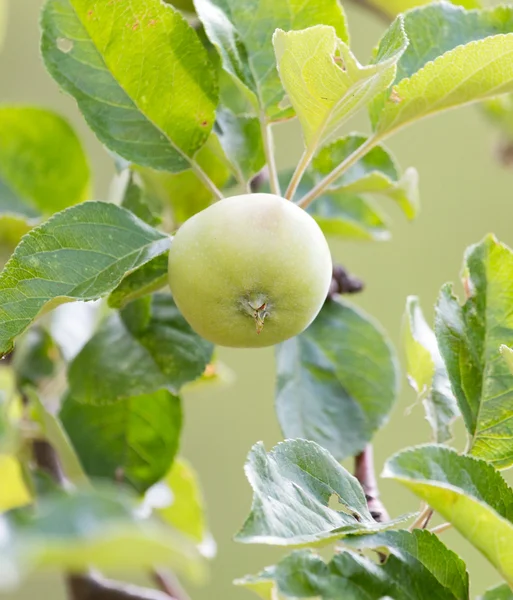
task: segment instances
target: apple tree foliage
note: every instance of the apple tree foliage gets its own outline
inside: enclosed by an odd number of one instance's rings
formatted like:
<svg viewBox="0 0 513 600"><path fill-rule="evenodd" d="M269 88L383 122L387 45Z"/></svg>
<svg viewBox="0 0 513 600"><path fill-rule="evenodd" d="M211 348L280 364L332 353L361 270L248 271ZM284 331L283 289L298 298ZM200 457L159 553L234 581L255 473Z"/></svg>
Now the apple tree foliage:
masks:
<svg viewBox="0 0 513 600"><path fill-rule="evenodd" d="M513 139L513 6L480 9L477 1L368 0L364 5L388 22L369 64L361 64L352 50L343 4L335 0L199 0L164 3L160 0L46 0L41 15L41 54L48 73L77 106L117 167L112 196L93 201L89 163L79 139L66 120L47 108L0 106L0 412L0 591L8 593L35 570L56 568L66 573L83 573L90 569L173 569L181 578L202 579L212 547L197 474L178 452L183 418L182 389L223 379L213 344L199 337L181 314L168 290L168 257L174 232L191 217L222 198L265 188L308 211L329 239L384 241L390 234L375 197L392 198L410 221L420 210L416 168L401 168L384 144L394 133L438 112L477 102ZM431 443L403 450L387 461L383 475L415 493L428 509L392 520L376 516L366 479L348 472L340 462L365 455L376 432L385 424L396 399L401 375L396 353L378 322L335 292L330 295L314 322L302 333L276 346L276 412L285 440L270 451L258 442L250 451L245 468L254 498L236 541L287 547L281 561L235 583L265 600L307 599L469 600L469 577L464 562L427 526L432 510L462 534L495 568L504 581L482 597L487 600L513 599L513 492L500 473L513 465L513 251L491 235L466 250L462 275L466 297L459 298L448 283L441 288L432 325L425 320L418 297L407 298L403 328L406 375L424 406L432 432ZM303 134L304 151L294 171L277 172L272 135L280 122L296 118ZM461 418L469 439L464 452L451 447L453 422ZM359 111L369 115L367 132L347 132L347 121ZM40 454L43 447L55 458L52 469ZM5 3L0 1L0 32L5 30Z"/></svg>

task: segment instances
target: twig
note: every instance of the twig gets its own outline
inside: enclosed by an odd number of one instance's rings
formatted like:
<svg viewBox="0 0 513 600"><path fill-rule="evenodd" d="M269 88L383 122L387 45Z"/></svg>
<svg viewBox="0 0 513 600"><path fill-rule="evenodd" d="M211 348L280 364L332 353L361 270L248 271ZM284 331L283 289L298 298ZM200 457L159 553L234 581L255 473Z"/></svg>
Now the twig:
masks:
<svg viewBox="0 0 513 600"><path fill-rule="evenodd" d="M269 183L269 170L267 164L255 175L249 183L250 192L254 193L258 192L264 185Z"/></svg>
<svg viewBox="0 0 513 600"><path fill-rule="evenodd" d="M278 176L274 153L274 146L272 132L270 123L267 120L265 113L260 114L260 121L265 155L269 173L269 177L271 192L276 195L281 196L281 191Z"/></svg>
<svg viewBox="0 0 513 600"><path fill-rule="evenodd" d="M409 528L409 531L413 531L415 529L425 529L427 526L430 520L433 515L433 509L427 505L421 512L417 518Z"/></svg>
<svg viewBox="0 0 513 600"><path fill-rule="evenodd" d="M70 597L76 600L172 600L170 596L163 592L128 584L122 584L109 580L98 575L72 575L68 576L66 582Z"/></svg>
<svg viewBox="0 0 513 600"><path fill-rule="evenodd" d="M166 572L156 568L153 572L153 577L157 585L157 587L169 595L173 600L190 600L189 596L182 587L174 574L168 571Z"/></svg>
<svg viewBox="0 0 513 600"><path fill-rule="evenodd" d="M385 522L389 520L389 516L383 504L380 499L378 487L374 469L373 448L371 444L368 444L362 453L355 457L355 475L362 486L364 491L370 512L375 521L380 522Z"/></svg>
<svg viewBox="0 0 513 600"><path fill-rule="evenodd" d="M452 523L446 522L430 529L430 532L435 534L439 534L444 532L452 527Z"/></svg>

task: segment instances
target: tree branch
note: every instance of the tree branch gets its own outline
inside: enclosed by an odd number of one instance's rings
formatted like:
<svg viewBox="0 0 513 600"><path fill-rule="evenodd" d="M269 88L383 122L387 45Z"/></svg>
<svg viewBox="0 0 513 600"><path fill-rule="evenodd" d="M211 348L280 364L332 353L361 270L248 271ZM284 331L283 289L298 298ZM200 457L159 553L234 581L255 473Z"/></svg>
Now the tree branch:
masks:
<svg viewBox="0 0 513 600"><path fill-rule="evenodd" d="M332 281L329 290L327 299L330 299L339 294L352 294L361 292L364 288L364 284L363 281L352 275L341 265L333 265Z"/></svg>
<svg viewBox="0 0 513 600"><path fill-rule="evenodd" d="M383 504L380 499L378 487L374 469L373 448L371 444L368 444L362 453L355 457L355 476L361 484L364 491L370 512L375 521L380 522L385 522L389 520L389 516Z"/></svg>
<svg viewBox="0 0 513 600"><path fill-rule="evenodd" d="M72 575L68 576L66 582L70 597L76 600L174 600L166 593L133 585L119 583L107 579L95 574L89 575Z"/></svg>

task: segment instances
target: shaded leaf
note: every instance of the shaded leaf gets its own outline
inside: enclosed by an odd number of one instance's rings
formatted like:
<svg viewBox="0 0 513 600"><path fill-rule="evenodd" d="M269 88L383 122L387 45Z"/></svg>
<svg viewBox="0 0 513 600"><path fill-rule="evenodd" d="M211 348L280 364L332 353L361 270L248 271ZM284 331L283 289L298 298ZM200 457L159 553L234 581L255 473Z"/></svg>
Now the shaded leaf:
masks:
<svg viewBox="0 0 513 600"><path fill-rule="evenodd" d="M409 168L402 174L390 152L382 144L374 147L342 175L332 187L340 192L353 193L370 193L383 195L395 200L408 219L412 219L417 215L419 208L418 174L414 168ZM361 146L367 139L366 135L352 134L335 141L322 148L313 160L312 171L318 178L327 175Z"/></svg>
<svg viewBox="0 0 513 600"><path fill-rule="evenodd" d="M170 467L178 449L182 422L182 413L180 399L164 390L151 394L132 397L108 406L94 406L81 403L68 396L61 409L59 416L87 474L92 477L109 479L126 482L139 492L144 492L163 477Z"/></svg>
<svg viewBox="0 0 513 600"><path fill-rule="evenodd" d="M55 113L45 109L30 107L10 107L0 107L0 129L3 133L0 137L0 217L8 215L32 219L41 215L50 215L87 199L90 175L89 168L82 146L68 122Z"/></svg>
<svg viewBox="0 0 513 600"><path fill-rule="evenodd" d="M363 600L388 597L398 600L431 600L435 598L442 600L468 600L468 578L463 561L434 535L426 531L416 530L412 532L397 531L362 537L354 545L358 548L370 548L388 551L389 555L385 563L378 565L362 555L346 551L338 552L328 564L311 551L296 551L278 564L275 571L278 588L286 597L317 598L324 600Z"/></svg>
<svg viewBox="0 0 513 600"><path fill-rule="evenodd" d="M263 168L266 163L259 120L255 117L247 115L237 115L228 108L222 106L217 110L216 131L221 145L227 157L236 170L238 181L247 182Z"/></svg>
<svg viewBox="0 0 513 600"><path fill-rule="evenodd" d="M506 584L501 584L487 591L484 595L479 598L479 600L513 600L513 592L510 587Z"/></svg>
<svg viewBox="0 0 513 600"><path fill-rule="evenodd" d="M331 452L338 461L361 452L375 432L385 421L396 399L398 388L398 367L395 355L381 328L365 314L348 303L339 300L326 303L312 325L303 333L277 346L277 387L276 406L279 422L286 438L300 437L313 440Z"/></svg>
<svg viewBox="0 0 513 600"><path fill-rule="evenodd" d="M206 141L214 122L218 91L215 71L207 52L194 30L179 12L157 0L133 0L129 8L122 2L104 2L91 7L89 0L47 0L42 16L42 52L46 67L60 86L75 98L90 127L108 148L135 164L176 172L190 167L193 156Z"/></svg>
<svg viewBox="0 0 513 600"><path fill-rule="evenodd" d="M513 464L513 448L511 441L513 434L513 376L498 350L502 343L513 339L513 315L510 308L513 298L513 251L489 235L480 243L469 247L465 255L464 284L468 297L462 307L453 293L449 284L442 287L436 308L435 329L438 345L446 366L454 394L457 400L470 436L470 450L473 455L483 458L500 468L505 468Z"/></svg>
<svg viewBox="0 0 513 600"><path fill-rule="evenodd" d="M245 466L245 471L254 493L251 513L235 540L245 543L261 543L284 546L299 546L327 543L350 534L368 534L394 526L398 520L383 524L374 521L368 509L364 493L358 481L336 461L329 452L314 442L298 439L280 443L267 453L262 443L253 446ZM329 507L332 496L338 499L340 510Z"/></svg>
<svg viewBox="0 0 513 600"><path fill-rule="evenodd" d="M107 294L115 288L124 276L155 257L166 252L169 247L169 238L138 219L130 212L114 205L100 202L87 202L59 213L25 236L0 275L0 357L12 347L13 339L24 331L49 302L53 306L69 300L93 300Z"/></svg>
<svg viewBox="0 0 513 600"><path fill-rule="evenodd" d="M257 0L252 6L244 5L238 0L195 0L196 11L204 26L208 37L220 53L224 69L234 77L250 97L255 107L259 107L270 120L278 119L288 112L279 107L284 95L275 65L275 59L271 41L272 36L277 27L285 30L302 29L319 24L330 25L334 27L339 38L347 43L347 34L345 18L340 5L336 0L326 0L320 3L315 0L308 0L299 3L292 0L283 0L279 2L272 0Z"/></svg>
<svg viewBox="0 0 513 600"><path fill-rule="evenodd" d="M6 511L28 504L33 500L25 482L21 466L17 458L13 456L5 454L0 454L0 513Z"/></svg>
<svg viewBox="0 0 513 600"><path fill-rule="evenodd" d="M264 600L283 600L283 597L278 592L275 580L275 567L268 567L257 575L249 575L234 581L235 585L245 588L250 591L253 591L256 595Z"/></svg>
<svg viewBox="0 0 513 600"><path fill-rule="evenodd" d="M395 79L396 65L409 43L403 31L402 19L397 19L383 40L375 62L365 68L360 64L345 42L338 39L334 28L326 25L319 25L298 31L286 32L278 28L272 37L281 80L301 124L306 146L310 151L318 147L336 130L360 109L364 107L379 93L388 88Z"/></svg>
<svg viewBox="0 0 513 600"><path fill-rule="evenodd" d="M83 469L75 448L72 444L58 417L45 407L35 390L30 388L26 390L27 397L30 399L32 411L31 416L41 427L42 433L46 439L56 451L64 473L68 480L77 485L84 485L88 483L88 479ZM95 445L91 445L89 439L89 449L96 447L97 440L95 437Z"/></svg>
<svg viewBox="0 0 513 600"><path fill-rule="evenodd" d="M120 194L120 205L130 211L142 220L152 226L156 226L160 224L162 220L160 216L154 211L145 192L144 185L140 179L140 175L128 167L119 173L116 184L121 188L118 193Z"/></svg>
<svg viewBox="0 0 513 600"><path fill-rule="evenodd" d="M443 1L413 10L404 15L404 27L410 43L399 62L393 87L374 102L371 108L371 118L378 135L387 134L413 121L446 109L495 96L513 90L513 63L510 58L513 51L513 10L510 6L478 11L469 11ZM383 45L388 43L386 34L378 50L378 54L383 51Z"/></svg>
<svg viewBox="0 0 513 600"><path fill-rule="evenodd" d="M467 456L461 456L451 449L444 446L424 446L403 451L393 457L386 463L383 476L399 481L421 498L448 521L483 554L498 570L510 585L513 583L513 556L511 552L513 541L513 491L495 469L484 461Z"/></svg>
<svg viewBox="0 0 513 600"><path fill-rule="evenodd" d="M434 441L441 443L451 440L451 425L460 413L456 400L452 391L446 368L439 350L435 335L425 320L417 296L408 296L406 304L406 308L403 320L403 341L406 353L408 378L411 385L423 402L426 412L426 416L433 432Z"/></svg>
<svg viewBox="0 0 513 600"><path fill-rule="evenodd" d="M155 521L137 519L134 515L136 505L134 501L118 489L105 488L100 490L80 491L70 495L62 493L41 498L33 512L9 513L5 527L7 545L0 543L0 565L2 572L16 570L20 579L36 569L51 569L83 571L93 567L109 569L152 568L154 564L166 565L193 577L199 576L203 570L201 558L195 547L184 538L171 530L165 530ZM0 587L8 585L9 581L0 580Z"/></svg>
<svg viewBox="0 0 513 600"><path fill-rule="evenodd" d="M13 358L12 364L17 376L18 383L19 387L29 384L36 386L42 380L54 375L56 363L60 357L60 352L51 336L45 329L38 327L34 327L27 331L21 339Z"/></svg>
<svg viewBox="0 0 513 600"><path fill-rule="evenodd" d="M132 302L119 314L112 315L84 347L71 364L68 374L71 394L76 401L91 404L107 404L123 399L164 390L176 394L184 384L201 376L212 355L213 346L195 334L179 312L170 295L158 294Z"/></svg>

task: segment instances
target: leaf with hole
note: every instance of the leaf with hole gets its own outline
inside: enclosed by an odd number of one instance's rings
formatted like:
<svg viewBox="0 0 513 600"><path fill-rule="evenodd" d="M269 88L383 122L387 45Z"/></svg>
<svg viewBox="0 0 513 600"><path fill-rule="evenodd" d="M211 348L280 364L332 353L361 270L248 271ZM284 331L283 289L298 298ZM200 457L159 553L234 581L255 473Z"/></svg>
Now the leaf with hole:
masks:
<svg viewBox="0 0 513 600"><path fill-rule="evenodd" d="M277 29L273 37L273 41L280 78L301 124L307 150L311 154L344 123L360 109L365 107L377 94L388 88L395 79L397 63L408 45L401 19L397 19L383 40L374 63L364 67L357 60L345 42L339 39L334 28L326 25L320 25L299 31L285 31Z"/></svg>
<svg viewBox="0 0 513 600"><path fill-rule="evenodd" d="M365 313L342 300L334 300L326 303L312 325L303 333L277 346L277 377L276 410L285 438L303 438L313 440L331 452L338 461L361 452L379 427L385 422L397 396L398 388L398 366L395 354L381 327Z"/></svg>
<svg viewBox="0 0 513 600"><path fill-rule="evenodd" d="M426 411L426 417L432 429L434 441L442 443L452 439L451 425L460 414L459 408L453 393L447 371L439 350L435 334L426 322L417 297L410 295L407 299L405 313L403 319L403 344L405 349L407 364L407 373L410 384L422 400Z"/></svg>
<svg viewBox="0 0 513 600"><path fill-rule="evenodd" d="M104 145L124 158L136 164L176 172L191 167L195 154L207 140L214 123L218 92L215 70L205 49L194 30L176 9L157 0L132 0L129 6L122 2L103 2L92 5L88 0L47 0L42 15L42 54L47 69L63 90L74 97L88 124Z"/></svg>
<svg viewBox="0 0 513 600"><path fill-rule="evenodd" d="M156 294L132 302L120 312L108 317L106 321L75 358L70 366L68 375L71 395L78 402L103 405L144 394L152 394L160 390L166 390L176 395L184 384L201 376L212 356L213 346L195 334L178 310L170 295Z"/></svg>
<svg viewBox="0 0 513 600"><path fill-rule="evenodd" d="M435 330L439 348L443 359L470 438L469 449L472 454L485 459L501 469L513 465L513 448L511 444L513 433L513 374L499 353L501 344L513 339L513 315L510 308L513 298L513 251L489 235L481 242L467 249L464 262L463 282L468 297L462 306L453 294L451 285L445 285L441 290L436 308Z"/></svg>
<svg viewBox="0 0 513 600"><path fill-rule="evenodd" d="M351 534L363 535L390 528L406 517L385 523L377 523L370 514L363 490L356 478L343 468L329 452L314 442L297 439L284 441L267 453L261 442L252 447L245 466L245 471L254 493L251 513L235 539L240 542L288 546L323 545ZM331 507L333 502L338 503L336 508Z"/></svg>
<svg viewBox="0 0 513 600"><path fill-rule="evenodd" d="M494 468L482 460L467 456L462 456L445 446L423 446L401 451L386 462L383 476L400 482L422 499L451 524L493 564L509 584L513 585L513 556L511 552L513 541L513 491Z"/></svg>
<svg viewBox="0 0 513 600"><path fill-rule="evenodd" d="M42 312L65 302L76 300L94 300L112 292L126 275L169 249L169 237L147 225L125 209L103 202L87 202L57 214L25 236L0 275L0 357L12 348L14 338L21 334Z"/></svg>

